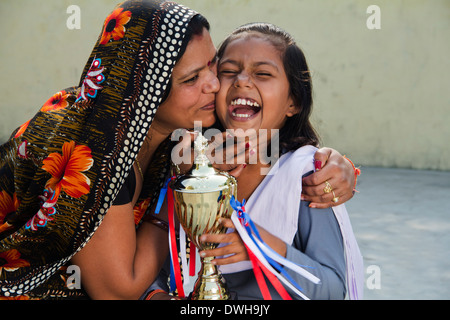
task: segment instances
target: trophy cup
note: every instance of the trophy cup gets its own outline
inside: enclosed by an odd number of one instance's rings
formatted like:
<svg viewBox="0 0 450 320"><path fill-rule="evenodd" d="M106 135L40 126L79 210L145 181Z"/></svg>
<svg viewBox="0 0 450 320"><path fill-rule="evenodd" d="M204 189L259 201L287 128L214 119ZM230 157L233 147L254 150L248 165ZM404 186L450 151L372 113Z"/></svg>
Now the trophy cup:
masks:
<svg viewBox="0 0 450 320"><path fill-rule="evenodd" d="M200 132L193 144L196 154L193 167L189 173L178 177L170 183L174 196L174 210L186 234L199 250L207 250L217 248L217 243L203 243L198 240L202 234L212 234L225 233L227 229L219 224L219 218L230 218L233 211L229 201L234 194L236 198L237 186L236 179L226 173L215 171L206 155L208 141ZM201 268L191 296L191 300L230 300L230 294L224 280L216 266L211 263L213 257L201 258Z"/></svg>

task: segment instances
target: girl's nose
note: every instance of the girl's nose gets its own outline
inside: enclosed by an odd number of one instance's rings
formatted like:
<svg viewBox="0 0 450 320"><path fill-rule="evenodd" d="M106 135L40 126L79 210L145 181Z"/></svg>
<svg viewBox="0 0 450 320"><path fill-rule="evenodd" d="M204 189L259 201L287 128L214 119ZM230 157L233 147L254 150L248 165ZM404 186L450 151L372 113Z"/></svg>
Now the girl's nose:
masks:
<svg viewBox="0 0 450 320"><path fill-rule="evenodd" d="M234 87L238 88L251 87L252 83L249 75L241 72L237 75L234 83Z"/></svg>

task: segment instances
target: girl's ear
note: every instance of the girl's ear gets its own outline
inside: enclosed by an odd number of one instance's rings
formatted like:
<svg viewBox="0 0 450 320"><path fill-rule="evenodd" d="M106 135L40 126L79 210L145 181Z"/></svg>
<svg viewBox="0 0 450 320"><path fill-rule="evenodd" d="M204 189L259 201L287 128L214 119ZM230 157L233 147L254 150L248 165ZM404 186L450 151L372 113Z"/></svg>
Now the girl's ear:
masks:
<svg viewBox="0 0 450 320"><path fill-rule="evenodd" d="M292 94L290 94L287 101L287 105L289 105L285 115L288 117L292 117L297 114L300 113L301 109L301 107L296 105L295 101L292 96Z"/></svg>
<svg viewBox="0 0 450 320"><path fill-rule="evenodd" d="M301 109L301 107L296 106L292 104L288 109L287 113L286 114L287 117L292 117L297 114L300 113Z"/></svg>

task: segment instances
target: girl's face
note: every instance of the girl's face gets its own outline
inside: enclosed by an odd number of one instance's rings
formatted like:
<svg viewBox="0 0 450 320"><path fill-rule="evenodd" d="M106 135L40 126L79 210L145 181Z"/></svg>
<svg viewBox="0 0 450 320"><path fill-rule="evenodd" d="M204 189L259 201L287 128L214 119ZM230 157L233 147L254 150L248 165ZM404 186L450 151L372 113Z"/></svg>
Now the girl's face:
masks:
<svg viewBox="0 0 450 320"><path fill-rule="evenodd" d="M201 121L203 127L207 127L212 126L215 122L215 95L219 89L219 82L217 78L216 65L216 49L212 41L208 31L204 28L202 36L194 35L188 45L185 52L174 68L171 79L172 85L169 96L165 101L158 109L152 126L157 126L166 132L172 133L173 130L184 128L190 129L194 127L194 121Z"/></svg>
<svg viewBox="0 0 450 320"><path fill-rule="evenodd" d="M293 101L290 95L290 89L280 52L274 47L270 41L255 36L239 37L229 43L219 63L218 70L220 85L220 89L216 97L216 105L218 118L226 129L281 129L287 117L293 116L298 112L298 108L293 105Z"/></svg>

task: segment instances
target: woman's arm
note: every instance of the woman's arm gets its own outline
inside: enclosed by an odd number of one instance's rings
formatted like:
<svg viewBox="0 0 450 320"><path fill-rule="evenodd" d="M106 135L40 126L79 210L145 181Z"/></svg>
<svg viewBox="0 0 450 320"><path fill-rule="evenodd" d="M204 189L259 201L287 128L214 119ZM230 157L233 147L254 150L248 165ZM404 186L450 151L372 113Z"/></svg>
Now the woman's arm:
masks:
<svg viewBox="0 0 450 320"><path fill-rule="evenodd" d="M356 184L356 179L360 172L359 169L355 169L352 163L337 151L330 148L320 148L315 155L315 163L316 173L304 178L302 182L302 199L312 203L309 205L313 208L326 208L344 203L353 197ZM324 190L327 181L331 184L334 194L332 192L326 193ZM335 197L339 198L337 202L332 201Z"/></svg>
<svg viewBox="0 0 450 320"><path fill-rule="evenodd" d="M82 283L89 296L93 299L138 299L152 283L156 277L168 253L167 234L166 232L150 223L144 221L136 232L132 205L129 203L124 205L112 206L109 210L100 226L86 246L72 258L72 262L80 267Z"/></svg>

